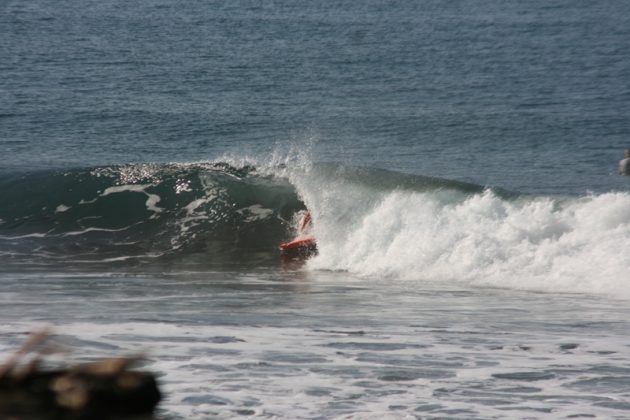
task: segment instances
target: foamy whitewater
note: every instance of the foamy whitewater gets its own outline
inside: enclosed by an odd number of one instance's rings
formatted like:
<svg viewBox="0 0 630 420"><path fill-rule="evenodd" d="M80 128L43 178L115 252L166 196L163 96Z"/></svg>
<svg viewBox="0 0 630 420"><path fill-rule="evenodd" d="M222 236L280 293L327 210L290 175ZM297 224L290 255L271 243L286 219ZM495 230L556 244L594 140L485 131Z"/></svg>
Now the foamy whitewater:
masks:
<svg viewBox="0 0 630 420"><path fill-rule="evenodd" d="M506 194L502 197L490 189L472 193L440 186L423 191L422 181L412 188L393 188L387 189L352 183L345 178L349 169L340 167L331 173L328 166L323 177L316 168L296 176L301 187L301 195L317 222L314 228L320 254L309 262L309 267L316 269L343 270L364 276L443 282L538 291L603 293L611 296L628 298L627 276L630 265L630 195L626 193L611 193L573 197L518 195ZM379 176L387 177L384 170Z"/></svg>
<svg viewBox="0 0 630 420"><path fill-rule="evenodd" d="M580 197L519 194L466 183L339 164L316 164L303 157L275 158L264 164L251 159L168 165L126 165L22 177L18 188L5 187L4 197L30 190L38 201L59 183L78 182L49 195L44 211L2 213L3 284L2 349L7 355L32 329L52 325L61 343L81 350L69 360L142 352L149 356L143 367L157 372L166 398L159 409L159 418L258 417L285 418L496 418L622 417L629 404L628 292L625 285L630 259L630 195L621 191ZM276 244L295 236L299 218L307 208L312 214L319 253L307 261L281 261ZM126 206L128 217L107 220L107 211ZM39 192L42 176L48 181Z"/></svg>
<svg viewBox="0 0 630 420"><path fill-rule="evenodd" d="M160 420L248 418L279 419L628 419L630 409L630 177L618 175L618 165L630 143L630 2L515 0L318 2L305 0L181 2L159 0L129 1L3 0L0 11L0 360L6 360L34 330L49 326L64 352L50 356L45 367L128 354L146 354L140 367L155 373L164 396L154 416ZM282 255L278 246L300 234L298 225L308 211L319 253L306 260Z"/></svg>

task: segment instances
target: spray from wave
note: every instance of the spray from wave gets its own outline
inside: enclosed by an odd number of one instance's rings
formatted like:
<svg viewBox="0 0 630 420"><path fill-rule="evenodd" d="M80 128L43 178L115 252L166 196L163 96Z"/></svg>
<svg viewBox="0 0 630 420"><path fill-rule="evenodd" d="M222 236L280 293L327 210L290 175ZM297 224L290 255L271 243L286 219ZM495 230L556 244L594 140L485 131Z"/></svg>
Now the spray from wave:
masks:
<svg viewBox="0 0 630 420"><path fill-rule="evenodd" d="M225 159L217 163L124 165L65 171L4 175L0 181L0 192L4 200L0 208L0 259L32 265L42 261L82 262L91 261L183 261L193 256L202 264L277 265L279 260L278 244L292 237L297 215L308 208L313 217L319 255L308 261L308 269L344 270L360 276L434 282L457 282L475 286L501 287L543 291L601 293L630 298L625 282L630 265L630 194L617 192L581 197L560 197L521 195L477 185L372 168L361 168L338 164L315 164L305 160L270 159L267 163Z"/></svg>
<svg viewBox="0 0 630 420"><path fill-rule="evenodd" d="M476 286L501 287L540 291L602 293L622 297L630 297L626 283L630 265L630 194L617 192L581 197L560 197L521 195L472 185L421 177L406 177L407 182L392 182L403 175L380 170L352 169L341 166L336 168L312 168L306 173L295 175L293 181L308 207L312 208L319 253L308 265L314 269L343 270L370 277L404 279L416 281L455 282Z"/></svg>

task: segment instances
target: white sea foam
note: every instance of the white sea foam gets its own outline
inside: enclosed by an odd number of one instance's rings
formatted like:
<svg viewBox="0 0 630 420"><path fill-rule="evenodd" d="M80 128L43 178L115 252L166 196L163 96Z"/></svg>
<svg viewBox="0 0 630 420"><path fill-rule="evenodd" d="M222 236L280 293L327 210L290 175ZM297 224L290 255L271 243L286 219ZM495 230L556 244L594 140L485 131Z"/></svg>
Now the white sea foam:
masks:
<svg viewBox="0 0 630 420"><path fill-rule="evenodd" d="M13 240L29 238L44 238L49 234L47 233L33 233L31 234L22 235L14 236L10 236L0 235L0 240Z"/></svg>
<svg viewBox="0 0 630 420"><path fill-rule="evenodd" d="M259 220L263 220L269 218L273 214L273 210L265 208L260 205L256 204L242 209L236 210L239 214L248 216L244 219L248 222Z"/></svg>
<svg viewBox="0 0 630 420"><path fill-rule="evenodd" d="M123 231L129 229L129 226L121 228L115 229L98 228L92 227L77 231L72 231L64 233L58 236L64 237L73 236L78 236L86 234L92 232L118 232Z"/></svg>
<svg viewBox="0 0 630 420"><path fill-rule="evenodd" d="M211 417L232 418L240 413L277 418L310 418L323 415L330 418L411 418L415 408L443 416L457 410L479 418L506 418L506 409L516 417L546 418L535 411L553 408L554 416L563 417L575 413L619 414L614 411L591 403L605 400L604 391L575 388L574 382L581 380L604 381L596 367L608 358L601 350L627 356L627 347L612 334L605 343L598 337L580 337L580 347L564 352L557 345L567 338L542 332L522 335L515 333L498 338L484 332L479 342L466 344L467 332L390 326L386 331L374 328L357 337L349 329L327 330L293 327L276 327L181 325L170 323L122 322L114 324L68 322L56 326L72 342L82 345L91 357L112 355L113 352L148 353L149 359L144 368L161 372L160 383L166 397L160 406L168 412L186 418ZM2 334L27 332L31 325L18 323L11 328L1 327ZM528 346L494 344L515 339L527 340ZM570 366L582 372L564 371L558 366ZM116 302L138 306L138 299ZM519 375L540 375L531 380L519 379ZM5 354L11 349L3 343L0 347L0 353ZM617 397L619 391L609 397Z"/></svg>
<svg viewBox="0 0 630 420"><path fill-rule="evenodd" d="M61 204L56 207L55 213L61 213L65 212L71 208L71 207Z"/></svg>
<svg viewBox="0 0 630 420"><path fill-rule="evenodd" d="M145 204L148 210L158 214L164 210L156 205L162 200L158 195L154 194L147 193L145 190L153 184L133 184L131 185L124 185L112 187L107 188L100 196L106 196L112 194L123 192L139 192L144 194L147 196L147 200Z"/></svg>
<svg viewBox="0 0 630 420"><path fill-rule="evenodd" d="M319 255L308 262L309 269L346 271L365 277L385 277L410 281L463 283L474 286L508 288L534 291L602 294L630 300L626 280L630 267L630 193L614 192L580 197L540 196L527 195L505 198L489 189L476 194L447 186L416 191L406 188L375 188L368 182L357 182L356 178L344 176L353 169L340 167L333 173L313 165L308 152L297 152L291 149L284 154L278 153L265 160L220 158L236 165L256 165L260 172L288 178L314 217L314 233L318 243Z"/></svg>
<svg viewBox="0 0 630 420"><path fill-rule="evenodd" d="M313 213L320 254L310 262L311 269L345 270L362 275L414 280L465 282L472 285L513 288L539 291L601 293L630 298L626 283L630 265L630 196L626 193L610 193L579 198L525 197L505 200L489 190L471 195L456 191L439 190L420 192L404 190L370 191L368 187L341 182L326 186L310 184L305 178L296 177L296 184L307 205Z"/></svg>

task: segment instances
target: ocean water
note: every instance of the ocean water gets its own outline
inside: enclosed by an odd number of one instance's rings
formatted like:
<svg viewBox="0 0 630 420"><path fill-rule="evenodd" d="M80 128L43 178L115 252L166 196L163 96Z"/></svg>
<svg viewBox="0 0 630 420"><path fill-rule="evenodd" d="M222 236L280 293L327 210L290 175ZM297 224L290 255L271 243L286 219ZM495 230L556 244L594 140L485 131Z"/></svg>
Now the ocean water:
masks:
<svg viewBox="0 0 630 420"><path fill-rule="evenodd" d="M630 418L630 178L617 175L617 163L630 143L630 4L622 1L365 1L361 2L251 1L5 1L0 4L0 356L6 358L33 330L48 326L71 352L63 357L76 361L123 354L145 353L143 368L156 372L165 397L156 413L160 419L250 418L306 419L423 418L482 419ZM299 218L310 210L319 253L306 261L282 257L277 245L295 236Z"/></svg>

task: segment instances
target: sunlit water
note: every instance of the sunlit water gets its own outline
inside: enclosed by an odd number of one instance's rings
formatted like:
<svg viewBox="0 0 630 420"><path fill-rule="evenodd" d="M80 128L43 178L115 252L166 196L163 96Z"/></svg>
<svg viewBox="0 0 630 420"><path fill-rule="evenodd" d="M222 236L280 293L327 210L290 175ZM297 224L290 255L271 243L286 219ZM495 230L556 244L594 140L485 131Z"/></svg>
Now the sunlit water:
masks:
<svg viewBox="0 0 630 420"><path fill-rule="evenodd" d="M147 355L143 367L157 373L164 396L157 413L164 419L252 417L275 418L626 418L630 417L630 291L630 181L615 172L624 149L630 147L630 55L630 2L468 1L332 2L282 1L87 1L7 0L0 5L0 354L5 358L35 329L49 326L74 361L139 352ZM309 209L320 253L306 264L281 261L277 245L293 237L297 219Z"/></svg>
<svg viewBox="0 0 630 420"><path fill-rule="evenodd" d="M465 418L510 418L624 417L630 391L628 331L629 313L626 302L567 294L545 294L412 283L402 283L356 278L344 273L311 273L300 270L245 272L108 273L5 273L1 290L2 350L7 352L38 326L53 325L60 341L79 350L72 358L144 353L149 357L145 367L156 372L166 397L159 412L164 418L202 418L242 416L309 418L403 418L410 417Z"/></svg>

